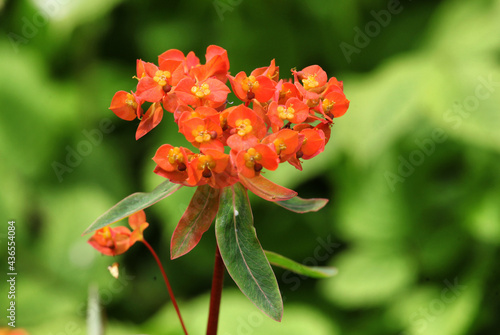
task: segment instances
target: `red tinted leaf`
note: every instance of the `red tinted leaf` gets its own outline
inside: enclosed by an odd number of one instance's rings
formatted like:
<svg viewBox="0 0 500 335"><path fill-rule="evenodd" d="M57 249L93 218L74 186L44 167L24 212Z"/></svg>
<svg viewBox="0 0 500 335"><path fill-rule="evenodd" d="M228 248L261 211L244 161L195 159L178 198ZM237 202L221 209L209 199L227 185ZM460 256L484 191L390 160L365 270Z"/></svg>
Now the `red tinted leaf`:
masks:
<svg viewBox="0 0 500 335"><path fill-rule="evenodd" d="M211 187L207 185L203 185L198 187L188 207L179 222L172 236L171 245L171 259L177 258L189 252L197 245L201 238L203 233L207 231L215 217L218 211L220 190Z"/></svg>
<svg viewBox="0 0 500 335"><path fill-rule="evenodd" d="M282 201L290 199L296 196L297 192L276 184L272 182L264 177L260 175L253 178L246 178L240 174L240 181L247 189L251 191L258 196L268 201Z"/></svg>

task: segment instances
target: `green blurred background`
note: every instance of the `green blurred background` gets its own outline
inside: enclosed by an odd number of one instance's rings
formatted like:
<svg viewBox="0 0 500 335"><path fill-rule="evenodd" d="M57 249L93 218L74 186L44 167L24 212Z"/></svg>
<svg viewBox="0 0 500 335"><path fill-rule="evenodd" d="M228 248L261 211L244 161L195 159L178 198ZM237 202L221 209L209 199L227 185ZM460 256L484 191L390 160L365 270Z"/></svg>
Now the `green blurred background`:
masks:
<svg viewBox="0 0 500 335"><path fill-rule="evenodd" d="M319 64L331 75L343 81L351 106L347 114L335 123L326 153L304 163L304 172L284 167L266 177L298 191L302 197L328 197L331 201L321 212L298 215L252 196L256 228L263 247L309 265L334 265L340 272L335 278L317 281L275 269L285 302L283 323L272 322L253 306L226 275L219 334L385 334L499 334L500 178L500 0L401 1L373 0L304 1L226 0L205 1L39 0L0 0L0 169L1 255L6 255L7 220L17 220L17 325L36 335L87 334L86 313L89 286L99 290L106 334L180 334L180 329L156 265L144 246L136 245L127 254L114 258L101 256L87 244L81 233L93 220L119 200L136 191L150 191L163 180L152 172L154 151L163 143L184 143L167 115L164 122L138 142L134 138L137 123L120 120L107 108L115 91L135 89L135 59L156 62L159 54L168 49L194 50L203 62L207 45L216 44L228 50L232 74L265 66L275 57L283 78L290 77L289 69ZM169 260L169 239L194 190L186 188L146 211L151 226L144 234L163 259L191 334L204 334L215 244L213 227L191 253L174 261ZM111 277L106 267L115 261L121 262L122 274L118 281ZM1 304L6 300L6 262L2 264Z"/></svg>

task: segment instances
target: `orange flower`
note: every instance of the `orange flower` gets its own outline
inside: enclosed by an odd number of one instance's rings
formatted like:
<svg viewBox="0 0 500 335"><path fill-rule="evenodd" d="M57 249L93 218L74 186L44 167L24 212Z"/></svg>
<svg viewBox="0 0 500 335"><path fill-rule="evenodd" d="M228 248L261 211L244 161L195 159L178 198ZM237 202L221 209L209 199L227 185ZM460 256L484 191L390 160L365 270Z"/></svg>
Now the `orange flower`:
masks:
<svg viewBox="0 0 500 335"><path fill-rule="evenodd" d="M109 256L115 256L126 252L135 242L143 240L143 232L148 226L144 212L142 210L133 214L129 218L129 224L134 229L132 233L128 228L123 226L113 227L106 226L96 231L92 237L88 241L89 244L97 250L102 253Z"/></svg>
<svg viewBox="0 0 500 335"><path fill-rule="evenodd" d="M270 79L264 75L254 76L255 75L246 76L245 72L241 71L234 77L228 75L229 80L235 94L239 99L246 103L254 99L262 103L266 102L272 98L274 94L275 90L275 83Z"/></svg>
<svg viewBox="0 0 500 335"><path fill-rule="evenodd" d="M306 124L302 124L294 127L294 131L300 131L299 135L302 139L300 148L296 153L288 158L288 162L295 167L300 170L302 170L302 164L300 160L301 158L306 160L310 159L323 152L325 145L328 140L330 133L330 129L328 123L321 123L314 127ZM324 134L326 130L328 137Z"/></svg>
<svg viewBox="0 0 500 335"><path fill-rule="evenodd" d="M245 150L256 145L267 133L267 128L263 120L251 109L242 105L241 105L231 110L227 117L227 125L232 128L231 131L232 135L227 140L227 145L236 151Z"/></svg>
<svg viewBox="0 0 500 335"><path fill-rule="evenodd" d="M209 78L214 77L224 83L225 83L227 79L226 76L230 66L226 50L218 46L214 45L210 45L207 49L206 54L206 64L204 65L193 67L190 72L190 75L198 81L202 81Z"/></svg>
<svg viewBox="0 0 500 335"><path fill-rule="evenodd" d="M283 129L278 132L271 134L263 139L262 142L264 144L271 144L274 148L276 153L280 159L280 162L284 162L295 156L301 145L303 140L303 135L300 135L297 131L290 129Z"/></svg>
<svg viewBox="0 0 500 335"><path fill-rule="evenodd" d="M285 105L287 100L291 98L299 98L300 100L300 94L297 88L293 83L289 82L285 82L282 80L280 80L277 85L274 99L277 103L281 105Z"/></svg>
<svg viewBox="0 0 500 335"><path fill-rule="evenodd" d="M137 94L142 100L150 102L157 102L162 101L165 95L170 92L173 86L177 85L184 75L180 61L172 60L168 60L159 67L151 63L144 63L144 71L137 86Z"/></svg>
<svg viewBox="0 0 500 335"><path fill-rule="evenodd" d="M286 105L279 105L275 102L272 102L269 107L268 116L271 122L271 126L274 132L278 131L278 130L284 126L284 122L287 122L291 124L298 124L304 122L308 118L309 114L309 107L304 103L297 98L291 98L287 100Z"/></svg>
<svg viewBox="0 0 500 335"><path fill-rule="evenodd" d="M195 67L200 65L199 57L198 59L192 50L186 57L183 52L179 50L175 49L170 49L163 53L158 57L160 68L165 63L172 60L179 61L182 63L183 72L187 75L191 69Z"/></svg>
<svg viewBox="0 0 500 335"><path fill-rule="evenodd" d="M198 148L210 148L218 150L224 152L224 146L221 141L218 140L222 133L222 130L219 123L214 122L211 118L203 119L196 117L187 120L182 123L181 131L189 142Z"/></svg>
<svg viewBox="0 0 500 335"><path fill-rule="evenodd" d="M343 116L346 112L349 106L350 101L346 97L342 90L336 86L329 90L329 91L319 105L319 109L322 114L329 117L339 117Z"/></svg>
<svg viewBox="0 0 500 335"><path fill-rule="evenodd" d="M191 186L200 186L208 183L211 186L215 188L219 188L227 186L227 178L229 178L228 172L227 170L229 162L229 155L226 154L217 150L209 149L204 149L202 154L194 155L188 170L189 176L187 183ZM220 176L224 174L228 176Z"/></svg>
<svg viewBox="0 0 500 335"><path fill-rule="evenodd" d="M320 66L316 65L312 65L307 67L300 71L291 71L294 75L295 80L295 84L298 89L303 95L305 99L315 99L319 96L316 95L320 93L324 90L328 78L326 73Z"/></svg>
<svg viewBox="0 0 500 335"><path fill-rule="evenodd" d="M217 79L210 78L200 82L197 82L191 78L185 77L178 84L174 91L182 102L188 105L195 106L206 106L216 108L222 105L226 102L227 96L230 91L228 87L224 83Z"/></svg>
<svg viewBox="0 0 500 335"><path fill-rule="evenodd" d="M279 159L276 153L272 148L267 145L262 144L258 144L254 147L250 148L247 150L243 150L238 153L236 158L236 162L238 173L242 175L247 178L252 178L260 174L261 170L265 168L272 171L277 169L279 164Z"/></svg>
<svg viewBox="0 0 500 335"><path fill-rule="evenodd" d="M204 120L209 119L218 124L220 123L220 113L216 109L209 107L200 106L193 110L193 109L188 106L184 105L178 109L182 112L176 121L179 125L180 132L183 132L183 127L184 123L190 119L195 118L200 118Z"/></svg>
<svg viewBox="0 0 500 335"><path fill-rule="evenodd" d="M129 93L125 91L117 91L112 99L109 109L113 111L119 118L129 121L133 120L137 117L142 117L141 100L137 98L134 92Z"/></svg>
<svg viewBox="0 0 500 335"><path fill-rule="evenodd" d="M312 158L319 154L319 153L323 152L325 145L325 135L323 131L319 129L311 128L307 128L300 131L300 135L304 135L304 137L301 148L297 154L297 158L302 158L307 160Z"/></svg>
<svg viewBox="0 0 500 335"><path fill-rule="evenodd" d="M278 82L279 78L279 67L275 65L275 59L273 59L268 67L264 67L258 68L252 71L251 74L255 77L262 75L266 76L267 77L275 82Z"/></svg>
<svg viewBox="0 0 500 335"><path fill-rule="evenodd" d="M169 144L165 144L158 149L153 159L157 165L154 172L159 175L166 178L175 183L183 183L188 177L188 173L189 157L194 155L189 149L178 147L174 147Z"/></svg>

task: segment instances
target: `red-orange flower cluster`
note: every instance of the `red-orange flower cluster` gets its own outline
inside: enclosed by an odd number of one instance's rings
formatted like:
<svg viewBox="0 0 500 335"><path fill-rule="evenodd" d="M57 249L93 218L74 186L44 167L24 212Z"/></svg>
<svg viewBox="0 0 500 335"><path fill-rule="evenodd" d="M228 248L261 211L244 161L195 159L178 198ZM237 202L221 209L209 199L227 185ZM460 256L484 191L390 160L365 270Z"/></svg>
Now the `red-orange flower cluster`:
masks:
<svg viewBox="0 0 500 335"><path fill-rule="evenodd" d="M321 153L330 137L330 128L334 118L344 115L349 106L349 100L344 96L342 82L333 77L328 79L326 72L318 65L309 66L299 71L292 70L293 79L279 79L279 69L273 59L269 66L255 69L248 75L241 71L234 77L230 75L227 51L220 47L212 45L207 48L205 65L201 63L192 51L186 57L180 50L168 50L159 56L158 65L138 60L136 77L138 81L136 92L119 91L114 96L110 108L117 116L125 120L141 119L135 138L139 139L162 121L163 110L172 113L179 130L192 145L193 149L165 144L158 149L153 159L158 164L154 172L174 182L188 186L210 185L215 188L227 187L239 181L240 177L245 179L257 177L264 169L276 170L280 163L288 162L301 171L301 160L307 160ZM243 103L239 105L227 107L227 96L231 91L226 84L227 78L234 93ZM147 102L152 103L144 114L142 105Z"/></svg>

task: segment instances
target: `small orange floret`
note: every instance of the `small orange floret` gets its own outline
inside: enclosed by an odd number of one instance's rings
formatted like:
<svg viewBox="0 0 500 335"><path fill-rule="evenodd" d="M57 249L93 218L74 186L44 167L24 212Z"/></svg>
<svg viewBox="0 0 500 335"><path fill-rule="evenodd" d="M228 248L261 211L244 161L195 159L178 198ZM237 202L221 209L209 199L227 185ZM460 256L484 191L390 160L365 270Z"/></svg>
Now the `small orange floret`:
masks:
<svg viewBox="0 0 500 335"><path fill-rule="evenodd" d="M125 91L117 91L112 99L111 104L109 108L120 118L129 121L134 120L138 116L142 116L142 110L134 94L129 93Z"/></svg>
<svg viewBox="0 0 500 335"><path fill-rule="evenodd" d="M343 116L346 112L349 106L350 101L346 97L342 91L339 88L338 90L332 91L327 94L323 100L321 104L321 108L324 114L331 117L338 117Z"/></svg>
<svg viewBox="0 0 500 335"><path fill-rule="evenodd" d="M290 157L294 156L299 149L302 142L303 136L296 131L291 129L283 129L278 132L271 134L263 139L262 142L264 144L271 144L274 149L275 149L275 153L279 156L281 162L287 161Z"/></svg>
<svg viewBox="0 0 500 335"><path fill-rule="evenodd" d="M206 149L200 154L195 156L190 163L193 168L189 170L190 175L187 181L188 185L196 186L203 185L208 183L211 187L219 188L227 186L221 182L220 175L225 173L225 171L229 163L229 155L226 154L217 150L210 149Z"/></svg>
<svg viewBox="0 0 500 335"><path fill-rule="evenodd" d="M98 251L106 255L111 256L115 256L123 253L127 251L130 247L129 240L131 233L129 229L125 227L121 226L113 228L106 226L96 231L92 237L87 242Z"/></svg>
<svg viewBox="0 0 500 335"><path fill-rule="evenodd" d="M184 121L181 125L180 132L184 134L187 140L192 143L196 147L201 148L205 148L210 147L222 151L224 150L222 143L218 139L221 134L222 134L222 130L218 122L217 123L211 118L202 119L198 117L194 117Z"/></svg>
<svg viewBox="0 0 500 335"><path fill-rule="evenodd" d="M274 151L270 146L262 144L258 144L254 147L252 147L247 150L243 150L239 152L236 158L237 169L240 174L248 178L252 178L260 174L261 170L265 168L269 170L274 170L278 168L279 162L278 157Z"/></svg>
<svg viewBox="0 0 500 335"><path fill-rule="evenodd" d="M188 177L189 156L193 154L191 151L182 147L174 147L169 144L165 144L158 149L153 159L157 165L154 171L157 174L168 179L173 182L178 183L183 183Z"/></svg>
<svg viewBox="0 0 500 335"><path fill-rule="evenodd" d="M133 230L132 233L128 228L123 226L113 227L106 226L96 231L88 241L88 243L98 251L106 255L111 256L119 255L127 251L135 242L143 240L143 232L149 225L146 221L145 211L141 210L129 216L128 221Z"/></svg>
<svg viewBox="0 0 500 335"><path fill-rule="evenodd" d="M267 114L271 122L271 126L274 132L277 132L280 128L284 126L284 122L288 121L290 123L297 124L305 121L309 114L309 107L304 103L297 98L291 98L287 100L286 105L278 105L276 102L272 102L269 108L268 114Z"/></svg>
<svg viewBox="0 0 500 335"><path fill-rule="evenodd" d="M319 129L307 128L308 129L303 129L300 133L305 136L300 150L301 154L301 158L308 160L314 157L323 151L325 146L325 135L323 131Z"/></svg>
<svg viewBox="0 0 500 335"><path fill-rule="evenodd" d="M241 71L234 77L228 75L230 82L235 94L238 98L244 102L248 102L254 99L262 103L266 102L271 99L274 94L275 88L275 83L269 78L264 75L254 76L255 75L246 76L245 72Z"/></svg>
<svg viewBox="0 0 500 335"><path fill-rule="evenodd" d="M236 151L245 150L257 144L267 133L267 128L263 120L251 109L242 105L232 109L228 115L227 120L227 125L232 128L231 131L232 135L227 139L227 145Z"/></svg>
<svg viewBox="0 0 500 335"><path fill-rule="evenodd" d="M204 106L216 108L222 105L226 102L227 96L230 91L228 87L224 83L217 79L213 78L209 78L201 82L197 82L191 78L185 76L179 83L175 89L175 92L180 100L186 105L197 106Z"/></svg>

